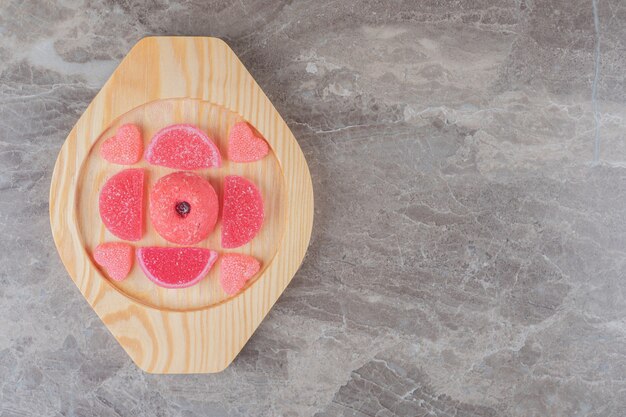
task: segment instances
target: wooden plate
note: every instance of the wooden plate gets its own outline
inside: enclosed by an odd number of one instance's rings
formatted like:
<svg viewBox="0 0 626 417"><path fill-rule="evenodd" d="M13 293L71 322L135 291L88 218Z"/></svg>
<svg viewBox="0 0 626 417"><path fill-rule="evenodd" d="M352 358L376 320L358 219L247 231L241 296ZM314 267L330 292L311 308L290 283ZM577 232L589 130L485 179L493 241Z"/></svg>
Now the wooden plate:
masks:
<svg viewBox="0 0 626 417"><path fill-rule="evenodd" d="M310 175L303 155L290 130L257 84L229 47L220 39L199 37L152 37L141 40L125 58L73 128L61 150L54 169L50 194L50 217L55 242L62 260L70 275L91 306L137 365L146 371L156 373L195 373L218 372L232 362L296 272L307 249L313 221L313 195ZM136 123L142 127L146 146L156 130L173 123L192 123L209 133L225 156L228 129L241 119L250 122L268 141L272 152L263 160L248 164L231 163L224 157L222 168L194 171L210 181L220 196L223 176L231 174L242 175L256 183L264 198L266 217L262 230L252 242L240 248L229 250L222 249L220 243L220 221L208 238L198 244L218 251L251 254L262 262L261 272L237 295L230 297L222 291L218 281L219 262L198 285L184 289L166 289L156 286L145 277L136 264L125 282L111 282L98 268L91 258L92 249L100 243L120 240L105 229L98 212L98 194L105 181L114 174L128 167L108 163L99 157L100 145L123 123ZM143 160L132 167L143 167L147 172L146 200L151 187L160 177L175 170L152 166ZM145 226L146 234L134 246L174 246L158 235L147 219Z"/></svg>

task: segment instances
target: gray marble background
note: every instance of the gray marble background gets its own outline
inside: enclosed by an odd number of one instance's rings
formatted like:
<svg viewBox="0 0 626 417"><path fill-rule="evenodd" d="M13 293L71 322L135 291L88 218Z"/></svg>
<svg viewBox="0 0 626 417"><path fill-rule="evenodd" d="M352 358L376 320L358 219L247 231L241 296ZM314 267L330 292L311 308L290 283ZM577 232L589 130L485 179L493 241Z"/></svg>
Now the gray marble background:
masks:
<svg viewBox="0 0 626 417"><path fill-rule="evenodd" d="M626 120L626 5L622 0L332 1L214 1L2 0L0 8L0 417L37 416L615 416L626 416ZM49 228L48 193L53 163L66 135L123 56L142 36L163 35L218 35L231 45L292 128L309 162L315 188L316 214L311 246L299 273L234 363L220 375L151 376L138 370L92 311L65 272L54 247Z"/></svg>

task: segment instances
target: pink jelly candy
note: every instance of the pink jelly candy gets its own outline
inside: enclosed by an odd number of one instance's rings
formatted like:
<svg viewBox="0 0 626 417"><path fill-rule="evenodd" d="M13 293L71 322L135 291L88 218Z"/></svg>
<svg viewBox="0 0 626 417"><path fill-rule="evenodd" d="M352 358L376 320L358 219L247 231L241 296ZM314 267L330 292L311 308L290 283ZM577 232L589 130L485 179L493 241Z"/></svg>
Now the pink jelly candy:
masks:
<svg viewBox="0 0 626 417"><path fill-rule="evenodd" d="M230 295L234 295L242 289L247 281L255 275L260 269L260 264L258 260L253 257L241 254L230 253L222 255L220 263L220 283L224 291Z"/></svg>
<svg viewBox="0 0 626 417"><path fill-rule="evenodd" d="M176 124L165 127L155 134L151 140L146 152L146 160L152 164L176 169L191 170L221 166L221 156L218 148L208 135L194 125L186 124Z"/></svg>
<svg viewBox="0 0 626 417"><path fill-rule="evenodd" d="M132 246L128 244L120 242L116 242L114 243L104 243L97 246L93 253L94 260L103 268L110 278L116 281L121 281L127 277L132 267L134 258L133 254L134 250Z"/></svg>
<svg viewBox="0 0 626 417"><path fill-rule="evenodd" d="M268 153L269 147L266 141L261 137L257 136L250 125L246 122L239 122L232 127L229 134L228 145L228 157L231 161L238 162L251 162L259 160L265 157Z"/></svg>
<svg viewBox="0 0 626 417"><path fill-rule="evenodd" d="M136 125L130 124L126 124L119 127L116 132L115 136L111 137L104 141L100 150L101 157L112 163L124 165L131 165L138 162L141 158L143 153L143 139L141 131Z"/></svg>
<svg viewBox="0 0 626 417"><path fill-rule="evenodd" d="M170 242L187 245L197 243L207 237L214 228L218 217L219 207L217 195L210 183L201 177L191 172L176 172L160 178L152 189L150 196L150 205L149 210L152 223L158 233Z"/></svg>

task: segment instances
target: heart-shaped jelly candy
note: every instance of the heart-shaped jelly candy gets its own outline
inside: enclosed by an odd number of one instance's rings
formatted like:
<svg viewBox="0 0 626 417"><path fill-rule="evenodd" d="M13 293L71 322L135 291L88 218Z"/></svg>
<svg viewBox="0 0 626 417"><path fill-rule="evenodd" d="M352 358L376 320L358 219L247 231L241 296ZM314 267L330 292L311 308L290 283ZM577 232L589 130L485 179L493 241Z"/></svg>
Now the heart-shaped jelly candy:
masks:
<svg viewBox="0 0 626 417"><path fill-rule="evenodd" d="M108 138L102 145L100 151L101 157L112 163L124 165L131 165L138 162L141 158L143 153L143 140L141 130L136 125L130 124L125 124L117 129L115 136Z"/></svg>
<svg viewBox="0 0 626 417"><path fill-rule="evenodd" d="M94 251L93 254L95 260L106 272L110 278L116 281L121 281L127 277L132 267L134 256L134 250L132 246L128 244L120 242L114 243L104 243L97 246Z"/></svg>
<svg viewBox="0 0 626 417"><path fill-rule="evenodd" d="M266 156L269 151L269 147L267 143L263 138L256 135L249 124L245 122L239 122L232 127L229 134L228 149L228 157L231 161L238 162L251 162L259 160Z"/></svg>
<svg viewBox="0 0 626 417"><path fill-rule="evenodd" d="M247 281L255 275L260 269L259 261L253 257L241 254L232 253L222 254L220 268L220 282L223 289L228 295L234 295L242 289Z"/></svg>

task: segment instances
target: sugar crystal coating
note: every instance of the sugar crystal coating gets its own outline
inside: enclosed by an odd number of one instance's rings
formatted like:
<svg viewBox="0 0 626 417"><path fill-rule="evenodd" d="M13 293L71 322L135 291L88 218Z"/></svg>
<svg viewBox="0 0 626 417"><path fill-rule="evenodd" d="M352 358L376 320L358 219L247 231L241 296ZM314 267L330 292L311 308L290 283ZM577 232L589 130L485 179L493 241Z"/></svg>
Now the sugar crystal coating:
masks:
<svg viewBox="0 0 626 417"><path fill-rule="evenodd" d="M121 239L132 241L140 240L143 234L143 215L144 173L143 169L127 169L120 172L107 180L100 193L99 200L99 210L101 218L104 224L109 231L116 236Z"/></svg>
<svg viewBox="0 0 626 417"><path fill-rule="evenodd" d="M141 158L143 153L143 139L141 131L138 126L131 124L126 124L119 127L116 132L115 136L107 139L102 145L100 151L101 157L112 163L124 165L131 165L138 162Z"/></svg>
<svg viewBox="0 0 626 417"><path fill-rule="evenodd" d="M170 242L186 245L198 243L209 235L214 228L217 221L219 206L217 195L210 183L201 177L191 172L176 172L160 178L151 190L149 212L152 223L157 232Z"/></svg>
<svg viewBox="0 0 626 417"><path fill-rule="evenodd" d="M209 138L207 134L195 126L190 124L176 124L165 127L155 134L151 140L146 152L146 160L152 164L177 169L191 170L221 166L221 156L219 150L213 141Z"/></svg>
<svg viewBox="0 0 626 417"><path fill-rule="evenodd" d="M93 255L95 261L103 268L110 278L116 281L121 281L127 277L132 267L134 258L133 254L134 250L131 245L121 242L110 242L98 245L94 250Z"/></svg>
<svg viewBox="0 0 626 417"><path fill-rule="evenodd" d="M258 260L253 257L241 254L230 253L222 255L220 263L220 283L224 291L229 295L233 295L240 291L245 285L246 282L260 270L260 264Z"/></svg>
<svg viewBox="0 0 626 417"><path fill-rule="evenodd" d="M196 247L143 247L136 250L138 263L147 277L156 284L165 288L183 288L191 286L199 282L208 273L218 256L217 252L208 249Z"/></svg>
<svg viewBox="0 0 626 417"><path fill-rule="evenodd" d="M235 175L225 176L224 185L222 215L222 246L225 248L234 248L239 247L247 243L255 237L261 228L264 218L264 210L262 197L260 192L256 186L250 181L245 178Z"/></svg>
<svg viewBox="0 0 626 417"><path fill-rule="evenodd" d="M228 147L228 157L231 161L238 162L251 162L259 160L266 156L269 151L269 147L267 143L263 138L256 135L250 125L246 122L239 122L232 127L229 134Z"/></svg>

